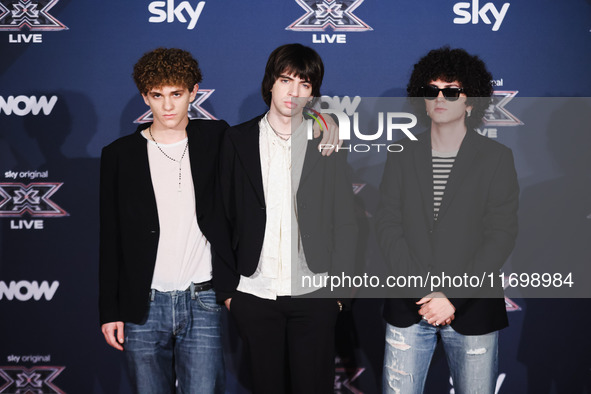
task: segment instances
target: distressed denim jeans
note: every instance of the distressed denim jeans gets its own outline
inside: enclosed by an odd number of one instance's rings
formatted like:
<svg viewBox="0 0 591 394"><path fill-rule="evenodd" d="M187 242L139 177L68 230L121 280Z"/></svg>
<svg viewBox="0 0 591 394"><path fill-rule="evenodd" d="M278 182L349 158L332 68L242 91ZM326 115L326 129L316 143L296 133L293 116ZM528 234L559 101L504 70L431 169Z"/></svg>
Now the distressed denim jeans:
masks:
<svg viewBox="0 0 591 394"><path fill-rule="evenodd" d="M224 393L225 380L221 338L221 307L216 303L214 290L209 290L197 293L189 291L160 292L152 289L148 319L143 325L125 323L124 333L125 335L124 350L129 368L132 382L136 392L140 394L156 394L177 393L181 394L202 393Z"/></svg>
<svg viewBox="0 0 591 394"><path fill-rule="evenodd" d="M400 328L387 324L385 353L383 371L383 393L410 394L422 394L424 389L428 370L437 342L438 333L443 344L453 383L455 394L494 394L498 365L498 332L481 335L462 335L453 330L452 326L435 327L422 320L421 322L405 328Z"/></svg>

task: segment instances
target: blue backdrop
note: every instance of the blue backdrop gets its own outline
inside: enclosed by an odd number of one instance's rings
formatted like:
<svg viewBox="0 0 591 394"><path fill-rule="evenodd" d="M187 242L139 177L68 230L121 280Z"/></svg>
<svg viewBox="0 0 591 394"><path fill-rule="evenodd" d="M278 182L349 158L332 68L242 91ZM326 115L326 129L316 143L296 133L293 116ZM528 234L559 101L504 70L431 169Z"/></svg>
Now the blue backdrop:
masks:
<svg viewBox="0 0 591 394"><path fill-rule="evenodd" d="M131 79L132 66L142 54L158 46L187 48L198 59L204 75L200 94L190 111L192 117L224 119L234 125L265 111L259 91L267 56L276 46L296 41L318 50L326 65L322 94L329 96L403 97L413 64L431 49L450 44L481 56L493 74L496 83L495 106L481 132L513 149L521 188L520 235L510 263L536 264L539 260L585 266L591 262L591 231L590 122L562 122L559 107L545 123L540 123L540 112L517 106L519 97L585 97L591 91L591 0L451 1L306 0L244 1L237 0L141 1L0 0L0 393L27 392L50 393L131 393L121 355L106 345L99 330L97 306L98 239L98 166L101 147L133 130L150 116ZM507 299L511 327L501 331L498 393L591 393L589 318L589 299ZM336 393L378 393L380 388L384 333L380 300L363 299L356 302L351 313L340 316ZM371 219L385 155L373 156L371 161L350 160L359 197ZM233 323L225 316L225 344L229 393L249 393L245 362ZM427 389L428 393L453 393L442 353L435 354ZM588 121L591 107L575 100L571 106Z"/></svg>

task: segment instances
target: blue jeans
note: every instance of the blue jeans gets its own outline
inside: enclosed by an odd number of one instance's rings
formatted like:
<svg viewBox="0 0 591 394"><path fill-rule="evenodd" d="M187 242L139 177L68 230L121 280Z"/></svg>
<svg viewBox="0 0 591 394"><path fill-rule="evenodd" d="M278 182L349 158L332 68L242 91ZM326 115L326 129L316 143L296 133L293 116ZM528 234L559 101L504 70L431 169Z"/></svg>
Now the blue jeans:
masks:
<svg viewBox="0 0 591 394"><path fill-rule="evenodd" d="M196 293L189 291L160 292L153 289L150 298L149 316L144 324L125 323L124 332L125 336L124 351L130 371L132 383L137 393L144 394L189 393L223 393L225 382L221 337L221 307L216 304L215 291L211 290ZM175 380L178 384L175 390Z"/></svg>
<svg viewBox="0 0 591 394"><path fill-rule="evenodd" d="M387 324L386 345L383 370L383 393L410 394L423 394L427 374L433 353L437 344L437 334L440 334L453 382L454 389L456 394L494 394L498 365L498 332L481 335L462 335L453 330L452 326L435 327L423 321L405 328L400 328Z"/></svg>

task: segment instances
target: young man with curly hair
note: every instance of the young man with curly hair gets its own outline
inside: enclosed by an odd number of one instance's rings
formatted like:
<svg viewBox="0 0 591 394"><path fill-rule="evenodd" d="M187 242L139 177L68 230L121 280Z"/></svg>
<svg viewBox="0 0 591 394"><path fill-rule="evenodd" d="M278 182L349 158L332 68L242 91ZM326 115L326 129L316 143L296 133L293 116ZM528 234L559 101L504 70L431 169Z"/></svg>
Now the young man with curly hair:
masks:
<svg viewBox="0 0 591 394"><path fill-rule="evenodd" d="M491 76L482 60L462 50L444 47L430 52L415 65L407 88L408 96L420 107L416 115L426 117L430 124L430 130L417 136L419 141L401 141L404 151L388 155L380 190L380 202L376 222L378 241L393 275L476 275L497 273L513 249L517 231L518 183L511 149L478 134L474 129L481 121L492 95ZM422 393L431 359L439 338L443 344L456 393L494 393L497 375L498 331L508 325L502 289L498 284L485 289L457 289L446 285L429 294L419 289L409 296L418 298L390 298L385 301L384 316L387 322L386 343L383 371L383 393Z"/></svg>
<svg viewBox="0 0 591 394"><path fill-rule="evenodd" d="M143 55L134 66L133 76L140 93L153 114L153 123L141 125L133 134L120 138L103 149L101 159L100 194L100 249L99 294L100 321L105 339L109 345L125 353L135 391L142 394L185 393L224 393L224 371L220 331L220 309L212 284L212 260L230 258L230 246L225 246L223 213L219 215L218 154L223 132L228 126L225 121L203 120L188 120L188 107L195 98L202 76L197 62L188 51L160 48Z"/></svg>

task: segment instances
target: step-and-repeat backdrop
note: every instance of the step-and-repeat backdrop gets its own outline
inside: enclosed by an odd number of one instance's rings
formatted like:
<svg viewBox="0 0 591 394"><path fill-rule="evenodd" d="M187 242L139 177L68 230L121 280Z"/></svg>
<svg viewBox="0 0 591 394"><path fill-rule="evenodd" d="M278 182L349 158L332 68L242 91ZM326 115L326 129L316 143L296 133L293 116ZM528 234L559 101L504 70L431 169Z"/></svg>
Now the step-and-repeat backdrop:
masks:
<svg viewBox="0 0 591 394"><path fill-rule="evenodd" d="M520 236L507 266L584 267L591 262L591 105L581 98L591 93L591 0L506 0L427 1L375 0L184 0L142 1L0 0L0 393L131 393L121 354L106 345L99 330L97 304L98 244L98 172L101 147L130 132L151 116L130 78L133 64L143 53L159 46L187 48L198 59L204 75L198 96L189 109L191 118L223 119L235 125L265 111L259 88L268 54L277 46L295 41L315 48L324 59L326 71L322 93L327 101L349 114L355 112L359 97L403 97L413 64L431 49L447 45L480 55L494 75L495 97L478 132L509 146L514 152L520 185ZM591 393L589 317L591 301L584 299L506 297L511 326L500 333L498 393ZM380 393L384 335L380 299L360 299L339 318L335 393ZM368 156L350 155L354 186L370 229L385 153ZM248 368L233 321L224 314L224 337L229 393L249 393ZM442 351L435 354L427 386L427 393L454 393ZM380 259L369 240L365 260ZM547 108L547 96L564 98ZM579 274L578 284L589 279Z"/></svg>

